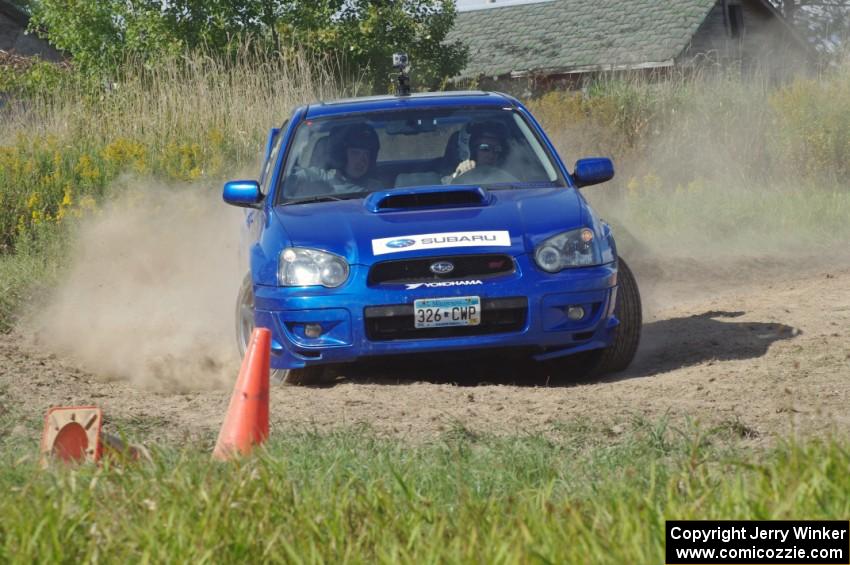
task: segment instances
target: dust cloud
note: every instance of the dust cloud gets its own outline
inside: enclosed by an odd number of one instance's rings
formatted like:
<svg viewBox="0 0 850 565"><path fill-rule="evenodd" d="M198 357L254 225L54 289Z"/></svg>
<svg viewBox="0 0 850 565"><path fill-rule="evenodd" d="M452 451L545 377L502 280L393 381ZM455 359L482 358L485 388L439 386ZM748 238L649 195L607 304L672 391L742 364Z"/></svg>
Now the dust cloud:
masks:
<svg viewBox="0 0 850 565"><path fill-rule="evenodd" d="M105 380L122 379L142 387L172 392L220 387L232 383L238 370L239 359L234 336L234 303L241 277L238 253L241 211L223 204L218 191L200 187L178 188L145 186L129 189L80 226L68 276L62 280L52 297L29 322L37 346L74 361L78 366Z"/></svg>
<svg viewBox="0 0 850 565"><path fill-rule="evenodd" d="M581 189L599 215L611 224L620 253L634 269L648 311L705 299L727 291L768 285L850 264L848 214L850 210L850 193L837 174L807 175L789 159L790 149L803 133L787 116L790 103L780 95L793 83L775 84L760 74L746 80L719 75L676 80L655 85L638 80L629 87L656 110L634 109L635 141L629 144L623 132L590 119L555 119L546 126L561 156L570 164L583 156L612 156L617 174L611 183ZM619 101L614 87L610 99Z"/></svg>

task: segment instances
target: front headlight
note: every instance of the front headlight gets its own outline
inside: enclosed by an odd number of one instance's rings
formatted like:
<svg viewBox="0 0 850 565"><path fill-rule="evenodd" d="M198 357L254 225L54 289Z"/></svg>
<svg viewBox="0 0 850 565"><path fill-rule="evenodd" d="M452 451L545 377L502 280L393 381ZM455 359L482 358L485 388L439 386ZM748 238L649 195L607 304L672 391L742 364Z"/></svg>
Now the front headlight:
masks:
<svg viewBox="0 0 850 565"><path fill-rule="evenodd" d="M331 288L338 287L347 280L349 273L349 267L346 261L340 256L319 250L304 248L286 248L281 252L279 264L278 277L279 284L283 286L323 286Z"/></svg>
<svg viewBox="0 0 850 565"><path fill-rule="evenodd" d="M541 269L553 273L571 267L593 266L602 264L601 254L593 231L587 228L580 228L551 237L538 246L535 252L535 261Z"/></svg>

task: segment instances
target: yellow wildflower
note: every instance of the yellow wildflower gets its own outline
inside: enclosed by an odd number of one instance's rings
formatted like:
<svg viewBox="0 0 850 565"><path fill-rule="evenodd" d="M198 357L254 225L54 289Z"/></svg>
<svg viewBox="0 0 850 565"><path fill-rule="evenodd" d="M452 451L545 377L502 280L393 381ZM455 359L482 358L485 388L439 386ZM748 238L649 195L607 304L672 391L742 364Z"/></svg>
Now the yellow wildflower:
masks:
<svg viewBox="0 0 850 565"><path fill-rule="evenodd" d="M41 200L40 194L37 192L33 192L28 199L26 205L29 210L33 210L35 208L40 204Z"/></svg>
<svg viewBox="0 0 850 565"><path fill-rule="evenodd" d="M90 156L86 154L80 155L80 157L74 170L79 175L82 180L93 182L99 179L102 174Z"/></svg>
<svg viewBox="0 0 850 565"><path fill-rule="evenodd" d="M60 205L67 207L72 205L72 188L70 184L66 184L64 191L63 199Z"/></svg>

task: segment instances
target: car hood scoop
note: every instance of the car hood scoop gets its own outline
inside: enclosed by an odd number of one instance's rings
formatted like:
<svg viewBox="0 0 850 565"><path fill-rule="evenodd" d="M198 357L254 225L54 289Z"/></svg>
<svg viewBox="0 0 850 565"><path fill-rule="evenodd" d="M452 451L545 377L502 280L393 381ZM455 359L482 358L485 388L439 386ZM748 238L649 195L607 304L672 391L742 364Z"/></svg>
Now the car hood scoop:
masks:
<svg viewBox="0 0 850 565"><path fill-rule="evenodd" d="M364 200L364 206L372 213L394 212L412 209L427 209L474 206L487 206L491 201L491 195L487 190L479 186L439 186L408 188L374 192Z"/></svg>

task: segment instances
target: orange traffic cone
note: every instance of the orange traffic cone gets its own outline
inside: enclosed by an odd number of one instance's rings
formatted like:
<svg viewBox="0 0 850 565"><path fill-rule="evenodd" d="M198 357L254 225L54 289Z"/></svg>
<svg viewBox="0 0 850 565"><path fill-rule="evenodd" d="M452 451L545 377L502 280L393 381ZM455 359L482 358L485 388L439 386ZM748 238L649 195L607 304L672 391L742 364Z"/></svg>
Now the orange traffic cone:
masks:
<svg viewBox="0 0 850 565"><path fill-rule="evenodd" d="M236 454L248 454L254 445L265 441L269 434L269 398L270 348L271 332L266 328L256 328L253 332L235 385L226 416L221 428L213 454L214 459L227 460Z"/></svg>
<svg viewBox="0 0 850 565"><path fill-rule="evenodd" d="M54 457L67 463L89 461L98 461L102 453L100 437L103 418L101 409L94 406L83 406L79 407L53 407L48 410L45 421L45 426L41 443L42 465L46 466L49 458Z"/></svg>
<svg viewBox="0 0 850 565"><path fill-rule="evenodd" d="M51 459L57 459L67 463L98 462L107 455L112 457L114 461L137 461L141 460L152 461L151 455L143 445L128 445L121 438L102 432L103 414L101 408L94 406L78 406L74 407L52 407L47 412L41 444L41 465L47 467Z"/></svg>

